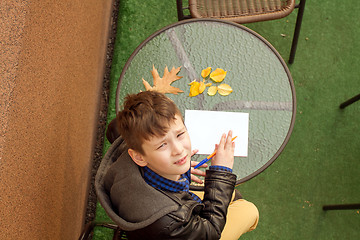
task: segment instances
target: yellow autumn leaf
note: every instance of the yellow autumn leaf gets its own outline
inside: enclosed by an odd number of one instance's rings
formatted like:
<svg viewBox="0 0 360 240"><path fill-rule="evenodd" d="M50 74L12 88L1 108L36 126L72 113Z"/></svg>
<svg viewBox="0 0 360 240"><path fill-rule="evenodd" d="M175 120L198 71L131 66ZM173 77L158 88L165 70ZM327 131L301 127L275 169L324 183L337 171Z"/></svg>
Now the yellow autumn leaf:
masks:
<svg viewBox="0 0 360 240"><path fill-rule="evenodd" d="M200 82L199 87L199 93L205 92L204 91L206 87L204 82Z"/></svg>
<svg viewBox="0 0 360 240"><path fill-rule="evenodd" d="M203 93L206 87L211 86L211 83L206 83L205 85L205 80L204 78L202 82L200 82L199 89L199 93Z"/></svg>
<svg viewBox="0 0 360 240"><path fill-rule="evenodd" d="M218 89L217 86L210 86L207 93L208 95L213 96L216 94Z"/></svg>
<svg viewBox="0 0 360 240"><path fill-rule="evenodd" d="M189 96L192 97L196 96L200 94L199 91L200 83L194 80L193 82L189 83L190 86L191 84Z"/></svg>
<svg viewBox="0 0 360 240"><path fill-rule="evenodd" d="M218 93L223 96L227 96L228 95L233 91L231 87L227 84L223 83L224 84L220 84L218 87Z"/></svg>
<svg viewBox="0 0 360 240"><path fill-rule="evenodd" d="M201 75L204 79L205 78L210 74L212 68L210 67L207 68L202 70Z"/></svg>
<svg viewBox="0 0 360 240"><path fill-rule="evenodd" d="M225 77L227 72L220 68L218 68L210 74L210 78L214 81L216 82L220 82L224 80Z"/></svg>

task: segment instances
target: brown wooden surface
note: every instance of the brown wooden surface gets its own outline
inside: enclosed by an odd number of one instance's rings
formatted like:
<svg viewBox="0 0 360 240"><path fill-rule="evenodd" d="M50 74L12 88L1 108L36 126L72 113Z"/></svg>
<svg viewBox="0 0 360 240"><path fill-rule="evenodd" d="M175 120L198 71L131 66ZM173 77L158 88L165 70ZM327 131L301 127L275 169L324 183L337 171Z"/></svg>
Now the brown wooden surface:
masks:
<svg viewBox="0 0 360 240"><path fill-rule="evenodd" d="M76 239L79 235L83 224L89 180L95 133L103 75L112 1L83 0L61 1L39 0L18 1L4 0L0 4L0 64L1 68L0 83L0 124L1 128L0 145L0 239Z"/></svg>

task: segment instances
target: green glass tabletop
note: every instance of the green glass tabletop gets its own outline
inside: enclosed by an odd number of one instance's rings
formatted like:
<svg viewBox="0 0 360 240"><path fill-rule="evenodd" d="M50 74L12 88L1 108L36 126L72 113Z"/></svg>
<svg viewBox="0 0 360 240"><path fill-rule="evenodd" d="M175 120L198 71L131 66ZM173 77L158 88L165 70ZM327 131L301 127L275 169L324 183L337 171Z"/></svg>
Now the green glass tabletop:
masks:
<svg viewBox="0 0 360 240"><path fill-rule="evenodd" d="M162 77L165 68L182 67L178 75L183 77L171 85L185 91L177 95L167 94L178 106L184 115L185 109L242 112L249 113L248 157L236 157L233 170L237 177L237 184L249 180L267 168L278 156L286 145L293 128L296 109L294 84L290 73L284 61L278 53L263 37L251 30L241 25L213 19L196 19L179 22L169 26L153 34L136 49L127 62L119 79L116 97L116 111L119 111L125 96L130 93L135 93L145 90L142 79L147 80L152 86L153 82L151 71L154 66ZM201 81L201 71L207 67L222 68L228 72L224 81L232 87L233 91L229 96L216 95L211 97L205 92L195 97L189 97L190 86L188 84L194 80ZM197 155L199 161L207 156Z"/></svg>

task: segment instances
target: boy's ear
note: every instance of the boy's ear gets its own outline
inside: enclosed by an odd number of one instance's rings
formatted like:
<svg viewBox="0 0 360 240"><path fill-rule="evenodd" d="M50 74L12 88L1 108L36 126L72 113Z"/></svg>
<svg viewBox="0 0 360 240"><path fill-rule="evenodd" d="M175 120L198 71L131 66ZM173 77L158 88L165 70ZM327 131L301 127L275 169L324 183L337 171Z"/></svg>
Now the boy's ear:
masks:
<svg viewBox="0 0 360 240"><path fill-rule="evenodd" d="M142 167L144 167L148 164L147 163L144 159L142 155L138 152L132 149L128 149L128 153L134 162L138 165Z"/></svg>

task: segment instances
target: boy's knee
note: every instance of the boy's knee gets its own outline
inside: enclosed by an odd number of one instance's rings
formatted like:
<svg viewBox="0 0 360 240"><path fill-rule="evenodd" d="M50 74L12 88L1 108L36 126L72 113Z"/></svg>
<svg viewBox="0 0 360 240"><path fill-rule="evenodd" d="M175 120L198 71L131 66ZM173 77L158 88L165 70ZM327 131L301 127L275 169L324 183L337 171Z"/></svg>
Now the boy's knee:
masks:
<svg viewBox="0 0 360 240"><path fill-rule="evenodd" d="M257 207L251 202L247 201L243 199L238 199L240 200L235 201L231 204L231 208L228 210L233 211L232 215L241 218L249 225L246 225L250 228L249 231L255 229L258 223L259 217L259 212Z"/></svg>
<svg viewBox="0 0 360 240"><path fill-rule="evenodd" d="M227 220L224 230L223 229L221 240L238 239L241 235L245 233L253 230L257 227L259 216L259 212L257 208L254 204L243 199L240 199L233 202L229 205L228 211Z"/></svg>
<svg viewBox="0 0 360 240"><path fill-rule="evenodd" d="M253 224L250 228L249 231L254 230L256 227L258 223L259 219L259 212L257 207L251 202L247 202L248 206L247 205L249 220L250 218L253 222Z"/></svg>
<svg viewBox="0 0 360 240"><path fill-rule="evenodd" d="M257 207L251 202L247 202L249 203L249 207L250 211L254 217L258 219L259 217L259 212Z"/></svg>

